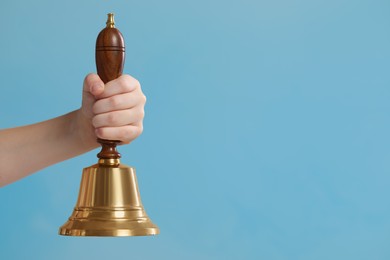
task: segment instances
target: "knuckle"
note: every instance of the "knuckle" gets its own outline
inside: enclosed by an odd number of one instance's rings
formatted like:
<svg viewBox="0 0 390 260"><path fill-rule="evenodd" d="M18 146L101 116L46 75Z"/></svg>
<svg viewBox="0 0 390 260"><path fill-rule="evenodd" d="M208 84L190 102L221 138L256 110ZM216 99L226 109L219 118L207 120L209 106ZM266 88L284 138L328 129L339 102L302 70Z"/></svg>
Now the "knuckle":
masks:
<svg viewBox="0 0 390 260"><path fill-rule="evenodd" d="M125 74L126 75L122 75L119 79L118 77L118 83L123 90L127 92L130 92L136 89L140 89L141 87L141 85L139 81L129 75Z"/></svg>
<svg viewBox="0 0 390 260"><path fill-rule="evenodd" d="M124 74L119 78L125 81L130 81L134 78L132 77L131 76L127 74Z"/></svg>
<svg viewBox="0 0 390 260"><path fill-rule="evenodd" d="M122 85L126 85L126 84L128 80L128 79L127 75L123 75L117 79L118 83Z"/></svg>
<svg viewBox="0 0 390 260"><path fill-rule="evenodd" d="M107 123L111 125L116 123L116 117L115 113L108 113L107 116Z"/></svg>
<svg viewBox="0 0 390 260"><path fill-rule="evenodd" d="M142 134L143 130L143 129L144 128L139 126L135 128L135 136L137 137Z"/></svg>
<svg viewBox="0 0 390 260"><path fill-rule="evenodd" d="M123 76L119 78L119 84L122 89L127 92L131 91L131 77L127 75L123 75Z"/></svg>
<svg viewBox="0 0 390 260"><path fill-rule="evenodd" d="M129 110L129 119L133 122L142 121L145 116L145 109L144 111L143 107L138 107L140 108L137 108L133 110Z"/></svg>
<svg viewBox="0 0 390 260"><path fill-rule="evenodd" d="M141 89L141 83L136 79L134 79L134 85L137 87L135 88Z"/></svg>
<svg viewBox="0 0 390 260"><path fill-rule="evenodd" d="M145 116L145 112L144 108L141 108L139 112L139 116L142 120Z"/></svg>
<svg viewBox="0 0 390 260"><path fill-rule="evenodd" d="M111 97L108 99L109 105L111 108L115 108L119 106L120 105L120 101L118 97L116 96L112 96L114 97Z"/></svg>
<svg viewBox="0 0 390 260"><path fill-rule="evenodd" d="M121 135L120 138L124 143L128 143L135 139L140 133L140 132L138 128L139 127L135 127L129 126L128 127L122 128L120 134Z"/></svg>
<svg viewBox="0 0 390 260"><path fill-rule="evenodd" d="M126 136L125 134L126 140L131 141L138 137L142 132L142 129L141 128L137 126L138 127L128 127L127 129L127 133Z"/></svg>
<svg viewBox="0 0 390 260"><path fill-rule="evenodd" d="M136 127L138 128L138 135L141 135L143 132L143 125L141 122L140 126Z"/></svg>

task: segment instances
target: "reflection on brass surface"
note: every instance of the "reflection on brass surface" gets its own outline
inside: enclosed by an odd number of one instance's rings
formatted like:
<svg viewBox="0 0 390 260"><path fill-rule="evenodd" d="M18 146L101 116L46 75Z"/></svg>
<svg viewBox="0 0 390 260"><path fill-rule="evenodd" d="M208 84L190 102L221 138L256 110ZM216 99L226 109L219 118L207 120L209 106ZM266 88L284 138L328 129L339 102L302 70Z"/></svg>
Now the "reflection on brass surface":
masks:
<svg viewBox="0 0 390 260"><path fill-rule="evenodd" d="M59 230L59 235L74 236L134 236L155 235L159 233L158 227L152 223L145 211L141 201L135 172L134 168L122 164L117 167L102 167L99 163L84 169L83 171L78 200L72 214L69 219Z"/></svg>
<svg viewBox="0 0 390 260"><path fill-rule="evenodd" d="M116 167L120 165L120 160L118 159L99 159L98 164L101 166L109 166Z"/></svg>

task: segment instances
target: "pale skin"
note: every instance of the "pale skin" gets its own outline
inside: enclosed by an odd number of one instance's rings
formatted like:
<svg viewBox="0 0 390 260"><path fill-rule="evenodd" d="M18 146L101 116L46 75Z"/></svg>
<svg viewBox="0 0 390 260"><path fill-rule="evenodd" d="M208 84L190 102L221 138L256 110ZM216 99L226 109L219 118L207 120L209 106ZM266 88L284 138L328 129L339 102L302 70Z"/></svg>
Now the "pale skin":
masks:
<svg viewBox="0 0 390 260"><path fill-rule="evenodd" d="M129 75L123 75L117 79L104 84L97 74L90 74L85 77L83 87L82 104L81 108L56 118L30 125L8 129L0 130L0 187L7 185L51 165L79 155L99 147L96 138L112 140L120 140L124 144L130 143L142 133L143 129L144 108L146 99L137 80Z"/></svg>

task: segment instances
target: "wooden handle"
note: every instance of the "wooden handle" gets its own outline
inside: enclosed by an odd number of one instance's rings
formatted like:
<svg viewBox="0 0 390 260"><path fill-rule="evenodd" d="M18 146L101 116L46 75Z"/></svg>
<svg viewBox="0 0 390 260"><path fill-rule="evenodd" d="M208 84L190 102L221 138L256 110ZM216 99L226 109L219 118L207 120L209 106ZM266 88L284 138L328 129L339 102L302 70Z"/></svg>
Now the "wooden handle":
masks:
<svg viewBox="0 0 390 260"><path fill-rule="evenodd" d="M104 83L106 83L117 78L122 75L125 58L125 48L123 36L119 30L115 28L114 15L110 13L108 15L107 26L99 34L96 41L96 61L97 73ZM98 142L102 145L102 150L97 156L101 159L119 159L120 155L116 149L116 146L121 140L104 140L98 138Z"/></svg>

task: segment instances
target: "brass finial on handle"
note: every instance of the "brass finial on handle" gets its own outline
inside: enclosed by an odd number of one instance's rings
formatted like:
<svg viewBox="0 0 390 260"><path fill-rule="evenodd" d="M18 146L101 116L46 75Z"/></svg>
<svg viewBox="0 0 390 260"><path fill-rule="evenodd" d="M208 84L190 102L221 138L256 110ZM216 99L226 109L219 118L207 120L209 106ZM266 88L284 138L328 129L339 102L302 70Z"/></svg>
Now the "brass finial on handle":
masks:
<svg viewBox="0 0 390 260"><path fill-rule="evenodd" d="M109 13L108 16L107 23L106 21L107 28L115 28L114 14L113 13Z"/></svg>

